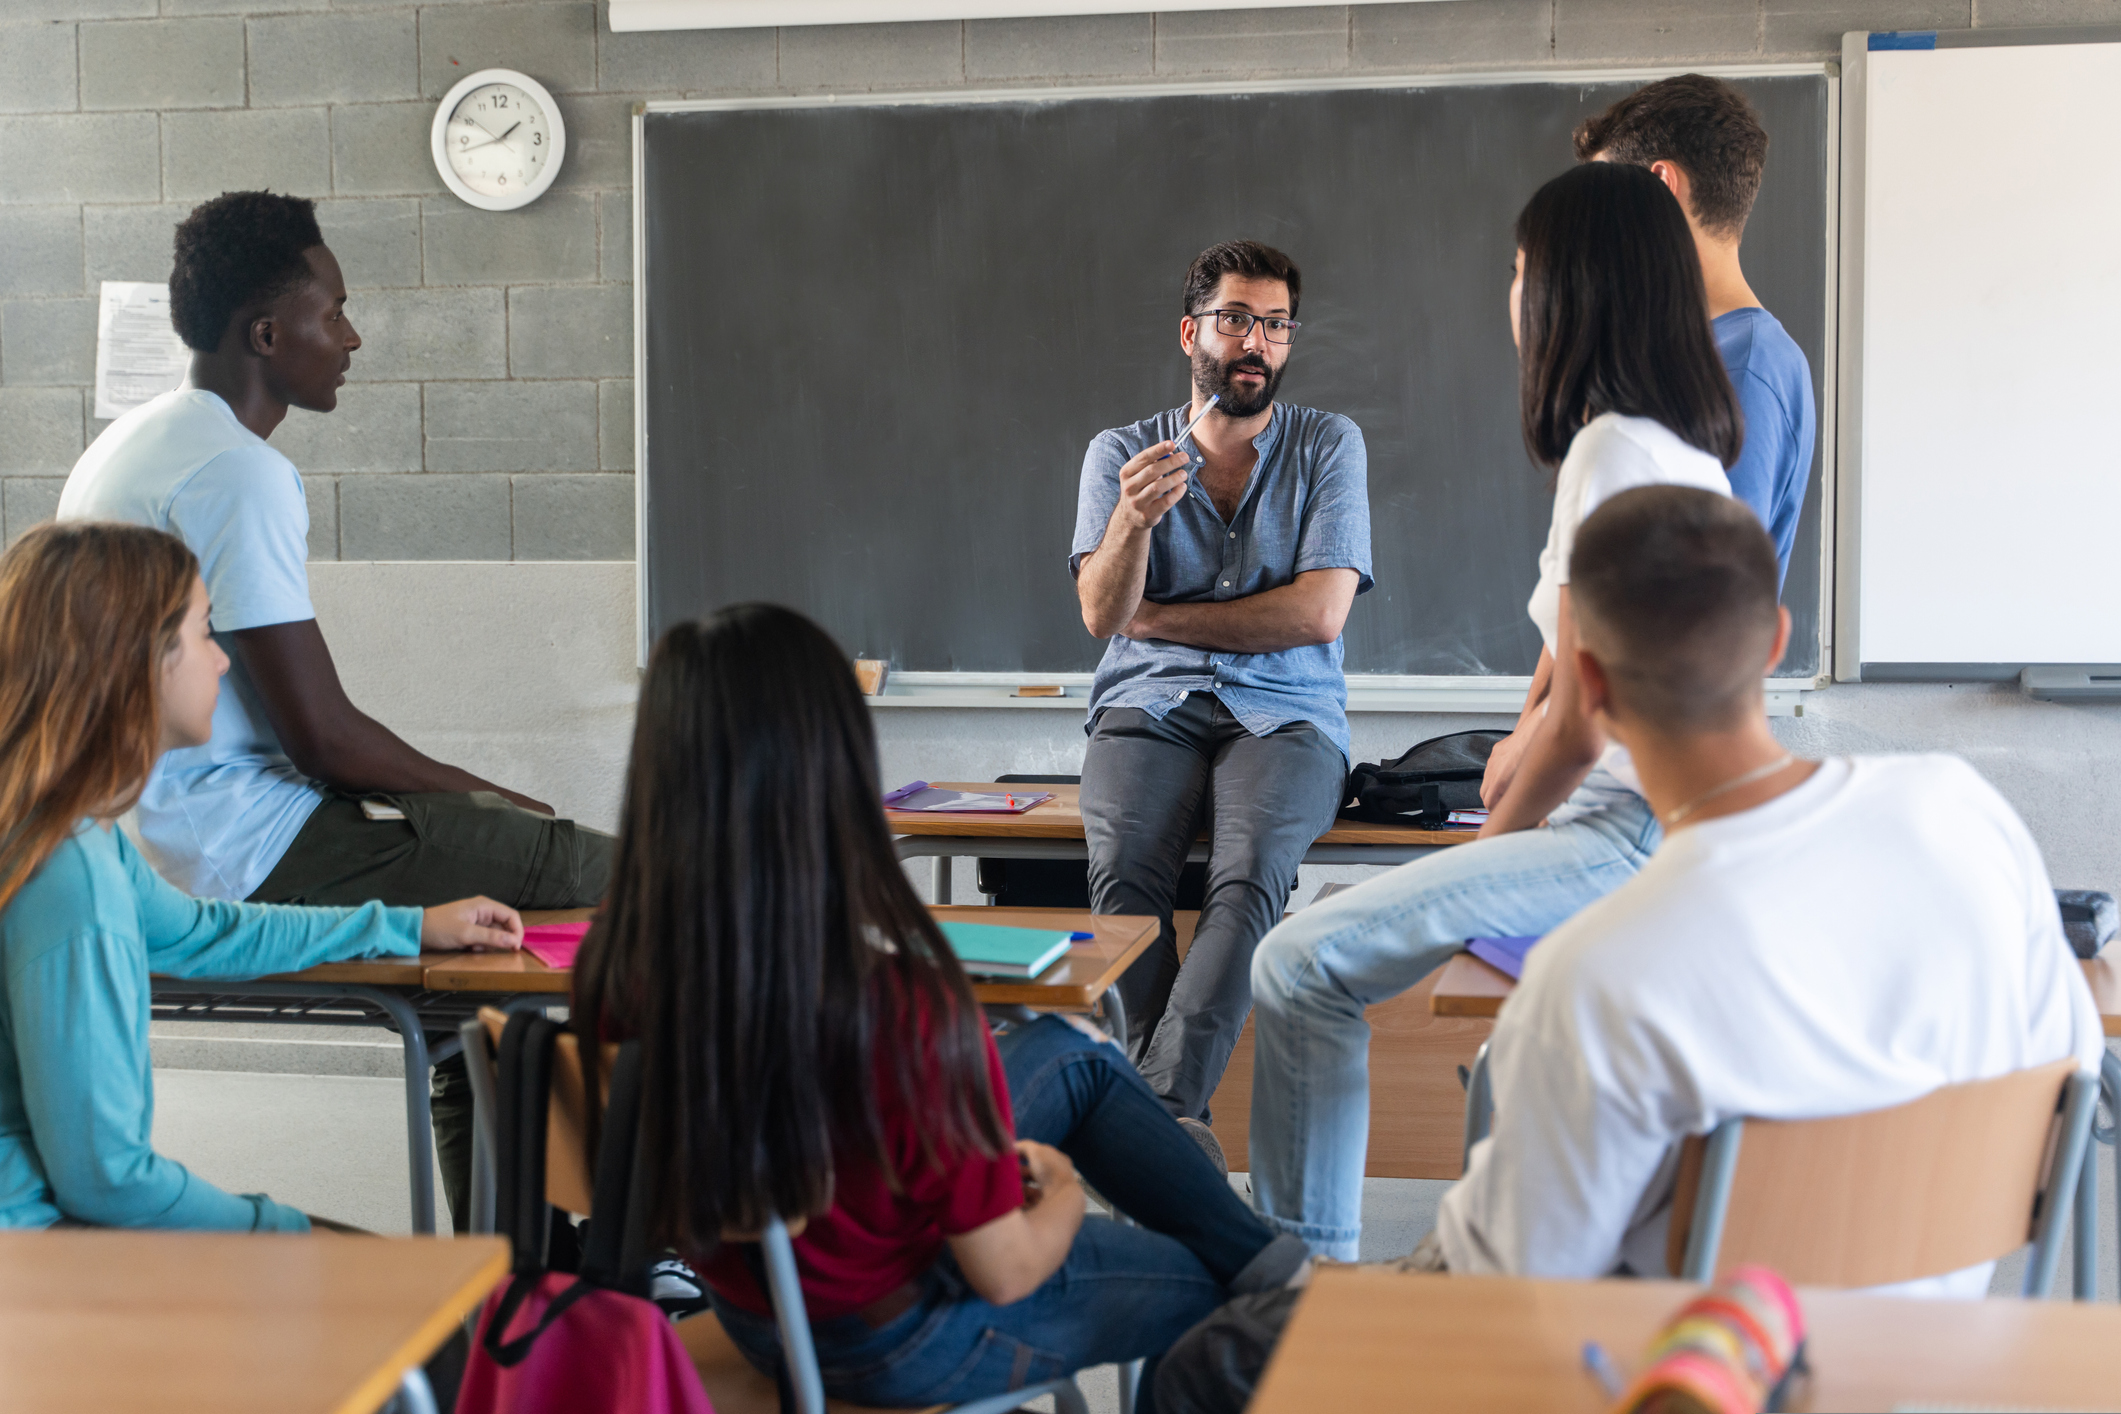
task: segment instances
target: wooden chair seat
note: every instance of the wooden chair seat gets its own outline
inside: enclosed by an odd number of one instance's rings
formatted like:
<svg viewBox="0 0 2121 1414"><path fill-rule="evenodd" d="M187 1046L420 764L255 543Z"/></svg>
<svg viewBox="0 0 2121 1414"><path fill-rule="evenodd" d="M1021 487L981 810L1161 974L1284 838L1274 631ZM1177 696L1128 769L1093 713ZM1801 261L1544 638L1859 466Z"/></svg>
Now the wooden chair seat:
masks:
<svg viewBox="0 0 2121 1414"><path fill-rule="evenodd" d="M703 1386L717 1414L779 1414L780 1406L776 1382L756 1369L735 1346L712 1313L702 1313L678 1322L674 1328L692 1359ZM906 1414L902 1411L883 1411L828 1398L826 1414ZM921 1414L941 1414L948 1406L929 1406Z"/></svg>

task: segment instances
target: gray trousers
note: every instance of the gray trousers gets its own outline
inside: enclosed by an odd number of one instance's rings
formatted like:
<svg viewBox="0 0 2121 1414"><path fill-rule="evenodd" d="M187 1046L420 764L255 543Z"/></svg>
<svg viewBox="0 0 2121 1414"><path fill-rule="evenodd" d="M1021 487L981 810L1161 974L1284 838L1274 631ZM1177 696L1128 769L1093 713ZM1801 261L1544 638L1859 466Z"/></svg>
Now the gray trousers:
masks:
<svg viewBox="0 0 2121 1414"><path fill-rule="evenodd" d="M1159 721L1139 708L1110 708L1099 714L1087 749L1081 787L1092 906L1096 913L1158 917L1162 925L1156 941L1119 981L1141 1073L1175 1117L1203 1118L1251 1007L1250 966L1254 949L1284 912L1304 852L1331 824L1342 801L1347 766L1340 750L1311 723L1297 722L1255 738L1210 691L1192 694ZM1181 966L1172 919L1177 882L1188 848L1205 824L1211 839L1205 900L1190 949Z"/></svg>

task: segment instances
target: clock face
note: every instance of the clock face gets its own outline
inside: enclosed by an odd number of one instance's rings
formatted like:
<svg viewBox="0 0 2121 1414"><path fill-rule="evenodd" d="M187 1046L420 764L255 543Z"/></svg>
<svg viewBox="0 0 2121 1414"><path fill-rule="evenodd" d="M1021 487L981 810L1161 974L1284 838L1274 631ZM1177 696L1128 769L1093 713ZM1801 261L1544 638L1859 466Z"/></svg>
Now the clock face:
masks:
<svg viewBox="0 0 2121 1414"><path fill-rule="evenodd" d="M535 97L513 83L498 81L481 85L462 95L449 117L445 132L445 150L450 169L468 188L482 196L502 199L538 190L545 167L555 152L550 120Z"/></svg>

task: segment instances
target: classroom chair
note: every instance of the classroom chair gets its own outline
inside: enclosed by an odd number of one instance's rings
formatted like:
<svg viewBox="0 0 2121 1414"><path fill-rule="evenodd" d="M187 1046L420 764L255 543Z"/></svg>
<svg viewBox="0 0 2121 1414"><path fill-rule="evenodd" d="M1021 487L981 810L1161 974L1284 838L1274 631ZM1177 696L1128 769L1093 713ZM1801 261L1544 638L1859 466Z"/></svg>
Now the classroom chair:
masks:
<svg viewBox="0 0 2121 1414"><path fill-rule="evenodd" d="M1904 1105L1847 1116L1800 1121L1733 1118L1683 1143L1667 1253L1671 1269L1684 1280L1708 1282L1747 1262L1768 1264L1794 1284L1850 1288L1878 1286L1945 1274L2004 1256L2032 1240L2023 1288L2024 1296L2049 1296L2097 1102L2097 1080L2066 1059L1982 1081L1946 1086Z"/></svg>
<svg viewBox="0 0 2121 1414"><path fill-rule="evenodd" d="M587 1143L587 1101L577 1036L565 1032L554 1042L550 1074L543 1196L554 1208L590 1217L594 1167ZM769 1296L780 1332L796 1414L885 1414L879 1411L824 1396L787 1224L776 1216L758 1237ZM717 1414L783 1414L776 1380L757 1370L729 1339L711 1312L679 1321L677 1328ZM497 1130L498 1053L509 1015L489 1006L461 1027L475 1102L475 1168L481 1145L489 1165L500 1152ZM924 1414L1008 1414L1032 1400L1052 1394L1057 1414L1089 1414L1073 1375L965 1404L930 1406ZM532 1176L495 1172L496 1184L529 1183ZM473 1216L493 1225L490 1205L482 1212L475 1195Z"/></svg>

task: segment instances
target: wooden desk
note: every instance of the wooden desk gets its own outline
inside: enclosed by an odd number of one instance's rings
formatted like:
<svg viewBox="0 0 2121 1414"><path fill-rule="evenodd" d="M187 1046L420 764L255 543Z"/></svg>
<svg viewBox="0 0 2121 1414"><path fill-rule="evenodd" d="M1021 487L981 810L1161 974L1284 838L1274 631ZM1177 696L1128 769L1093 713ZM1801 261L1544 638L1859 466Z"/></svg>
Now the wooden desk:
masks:
<svg viewBox="0 0 2121 1414"><path fill-rule="evenodd" d="M405 1372L423 1363L507 1273L508 1249L502 1240L48 1230L0 1232L0 1404L13 1414L227 1411L231 1414L372 1414L396 1390Z"/></svg>
<svg viewBox="0 0 2121 1414"><path fill-rule="evenodd" d="M1026 793L1048 792L1054 797L1019 815L939 814L885 810L900 859L927 857L934 859L933 899L946 902L950 896L951 860L960 856L1042 859L1086 859L1087 852L1078 785L1024 784ZM1395 865L1473 839L1474 830L1425 830L1407 826L1338 821L1305 852L1304 864ZM995 782L942 782L942 788L983 792L995 790ZM1206 835L1189 850L1188 860L1197 861L1207 858Z"/></svg>
<svg viewBox="0 0 2121 1414"><path fill-rule="evenodd" d="M1322 1409L1362 1410L1366 1414L1459 1411L1603 1414L1611 1403L1580 1363L1584 1342L1598 1339L1625 1377L1636 1373L1652 1335L1696 1288L1682 1283L1617 1280L1574 1282L1406 1274L1342 1266L1320 1270L1307 1291L1249 1409L1252 1414L1309 1414ZM2121 1397L2121 1309L2091 1305L2008 1300L1961 1302L1870 1297L1806 1288L1799 1293L1809 1327L1813 1411L1888 1410L1903 1402L1973 1407L2111 1409Z"/></svg>

